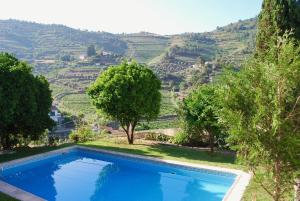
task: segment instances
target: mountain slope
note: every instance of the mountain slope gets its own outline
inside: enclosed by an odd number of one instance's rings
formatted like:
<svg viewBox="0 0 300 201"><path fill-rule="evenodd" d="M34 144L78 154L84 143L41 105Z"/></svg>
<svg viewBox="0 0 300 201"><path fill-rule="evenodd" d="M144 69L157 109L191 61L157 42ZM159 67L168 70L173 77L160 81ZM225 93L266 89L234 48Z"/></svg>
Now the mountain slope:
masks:
<svg viewBox="0 0 300 201"><path fill-rule="evenodd" d="M165 53L159 57L159 59L152 60L151 64L159 71L166 72L177 72L192 66L193 65L198 62L209 61L214 61L220 63L225 63L240 66L252 53L254 49L256 30L256 18L237 22L224 27L218 27L215 31L203 33L189 33L173 36L172 37L170 46Z"/></svg>
<svg viewBox="0 0 300 201"><path fill-rule="evenodd" d="M254 42L256 30L256 18L248 20L240 21L224 27L218 27L215 31L203 33L187 33L178 35L164 36L144 32L133 34L114 34L103 32L91 32L73 29L62 25L49 25L13 20L0 20L0 51L4 51L14 53L18 57L33 63L37 60L57 60L67 54L78 60L79 55L85 54L87 46L92 44L96 46L96 49L115 54L125 57L134 58L140 62L147 63L151 66L158 72L167 73L179 72L192 66L199 61L217 61L239 65L252 53L254 46Z"/></svg>
<svg viewBox="0 0 300 201"><path fill-rule="evenodd" d="M157 57L162 54L165 50L170 44L170 37L153 34L152 33L140 32L141 33L129 34L125 34L121 35L121 38L127 43L128 49L126 55L128 57L134 58L138 60L140 62L146 63L150 62L153 58Z"/></svg>
<svg viewBox="0 0 300 201"><path fill-rule="evenodd" d="M61 55L67 53L75 55L85 54L87 46L91 44L95 45L97 49L101 49L119 54L124 54L127 48L127 44L116 35L104 32L92 32L77 30L61 25L49 25L13 20L0 20L0 51L5 51L13 53L22 59L32 60L37 59L43 59L47 58L54 59Z"/></svg>

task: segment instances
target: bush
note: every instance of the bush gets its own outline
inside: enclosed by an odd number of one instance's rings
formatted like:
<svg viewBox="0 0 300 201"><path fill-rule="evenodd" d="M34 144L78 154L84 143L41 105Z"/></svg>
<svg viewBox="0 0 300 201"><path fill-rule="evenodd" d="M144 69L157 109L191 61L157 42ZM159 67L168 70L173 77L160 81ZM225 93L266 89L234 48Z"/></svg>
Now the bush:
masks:
<svg viewBox="0 0 300 201"><path fill-rule="evenodd" d="M48 145L51 146L56 146L58 144L59 140L59 138L55 136L49 136L48 139Z"/></svg>
<svg viewBox="0 0 300 201"><path fill-rule="evenodd" d="M172 143L180 145L198 147L207 147L209 144L208 140L209 138L207 135L199 133L197 134L192 132L188 133L187 131L179 131L172 139ZM216 142L215 145L218 145Z"/></svg>
<svg viewBox="0 0 300 201"><path fill-rule="evenodd" d="M107 130L103 129L104 130L101 130L99 137L103 138L106 137L111 134L111 132Z"/></svg>
<svg viewBox="0 0 300 201"><path fill-rule="evenodd" d="M78 135L77 131L72 131L69 135L69 139L73 142L78 143L79 141L79 133Z"/></svg>
<svg viewBox="0 0 300 201"><path fill-rule="evenodd" d="M95 139L95 136L90 128L85 127L81 127L76 130L71 132L70 136L69 134L69 139L71 139L71 141L76 143L80 142L84 142Z"/></svg>
<svg viewBox="0 0 300 201"><path fill-rule="evenodd" d="M189 137L185 132L181 131L179 132L173 137L172 142L172 143L176 144L180 144L181 145L189 143Z"/></svg>
<svg viewBox="0 0 300 201"><path fill-rule="evenodd" d="M150 126L144 123L138 123L138 125L136 129L137 131L142 130L149 130L150 128Z"/></svg>
<svg viewBox="0 0 300 201"><path fill-rule="evenodd" d="M159 133L147 133L145 136L145 140L151 140L156 141L167 142L171 140L171 137L167 135Z"/></svg>

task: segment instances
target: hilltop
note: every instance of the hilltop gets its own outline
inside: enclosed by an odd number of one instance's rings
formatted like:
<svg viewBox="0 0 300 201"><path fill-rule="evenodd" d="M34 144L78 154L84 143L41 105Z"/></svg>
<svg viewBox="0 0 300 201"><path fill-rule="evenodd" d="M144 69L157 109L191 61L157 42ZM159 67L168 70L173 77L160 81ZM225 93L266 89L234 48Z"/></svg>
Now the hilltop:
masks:
<svg viewBox="0 0 300 201"><path fill-rule="evenodd" d="M49 25L23 21L13 20L0 20L0 51L4 51L13 53L21 59L25 59L29 61L43 59L56 59L65 54L69 54L77 56L85 53L87 46L94 44L99 49L112 52L119 54L124 54L127 49L127 44L117 36L113 34L105 32L92 32L74 29L66 26L53 24Z"/></svg>
<svg viewBox="0 0 300 201"><path fill-rule="evenodd" d="M80 55L85 55L87 47L92 44L96 47L97 51L103 51L118 55L121 57L129 57L137 59L139 62L146 63L154 67L158 71L169 72L176 72L191 66L201 60L210 61L215 60L219 60L238 65L252 52L254 45L254 41L256 30L256 18L237 22L224 27L218 27L215 31L203 33L186 33L178 35L174 35L164 36L151 33L143 32L131 34L113 34L105 32L92 32L70 28L66 26L54 24L50 25L14 20L0 20L0 51L6 51L15 54L18 58L26 60L32 63L38 60L44 60L49 63L54 62L51 60L58 60L65 55L69 55L77 60Z"/></svg>

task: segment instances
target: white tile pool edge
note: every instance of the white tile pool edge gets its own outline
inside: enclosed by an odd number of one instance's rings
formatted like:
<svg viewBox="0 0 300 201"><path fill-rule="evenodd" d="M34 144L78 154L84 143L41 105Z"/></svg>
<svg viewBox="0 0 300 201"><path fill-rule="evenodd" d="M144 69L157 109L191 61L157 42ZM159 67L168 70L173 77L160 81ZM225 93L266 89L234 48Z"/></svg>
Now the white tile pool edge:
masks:
<svg viewBox="0 0 300 201"><path fill-rule="evenodd" d="M222 201L240 201L247 186L251 178L250 174L242 171L233 169L196 164L190 163L171 160L160 159L152 157L138 155L105 150L101 149L75 145L70 147L60 149L27 157L21 159L17 159L9 162L0 163L1 170L6 167L14 166L28 161L40 159L53 155L62 153L70 151L75 148L78 148L88 150L115 155L133 158L147 160L166 164L173 165L190 168L203 170L210 170L219 172L235 174L237 176L234 182L228 191ZM37 196L25 191L20 189L5 182L0 180L0 191L11 196L12 197L22 201L45 201L45 200Z"/></svg>

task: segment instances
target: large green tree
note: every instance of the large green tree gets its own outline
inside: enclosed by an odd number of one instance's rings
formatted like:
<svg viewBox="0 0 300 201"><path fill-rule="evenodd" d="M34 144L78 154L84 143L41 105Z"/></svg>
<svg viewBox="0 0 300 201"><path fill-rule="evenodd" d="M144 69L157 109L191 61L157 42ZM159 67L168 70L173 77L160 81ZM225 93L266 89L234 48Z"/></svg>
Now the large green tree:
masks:
<svg viewBox="0 0 300 201"><path fill-rule="evenodd" d="M276 45L278 37L282 37L287 31L293 31L293 38L300 40L300 4L298 0L263 0L262 10L259 16L258 29L256 47L257 56L263 58L269 50L271 46Z"/></svg>
<svg viewBox="0 0 300 201"><path fill-rule="evenodd" d="M160 91L161 87L161 82L153 72L143 65L134 62L129 62L125 61L118 66L114 66L110 67L100 75L93 85L89 88L88 93L91 98L94 105L103 112L109 116L119 121L127 136L129 144L133 144L134 138L134 131L137 124L141 119L147 120L151 120L157 117L159 113L161 97Z"/></svg>
<svg viewBox="0 0 300 201"><path fill-rule="evenodd" d="M50 110L52 102L51 93L48 82L41 76L35 76L32 74L31 67L25 63L20 61L10 54L4 53L0 53L0 132L0 136L2 148L7 149L11 148L15 145L20 143L25 140L36 140L47 128L51 128L53 123L48 114Z"/></svg>
<svg viewBox="0 0 300 201"><path fill-rule="evenodd" d="M223 97L222 118L229 129L229 141L233 147L238 151L238 155L253 172L256 179L275 201L284 200L284 194L291 191L297 172L299 173L300 165L299 155L300 151L300 54L300 49L298 44L287 35L279 39L280 45L270 47L270 51L265 55L266 60L256 59L252 60L238 73L231 73L226 75L224 84L221 88L221 94Z"/></svg>
<svg viewBox="0 0 300 201"><path fill-rule="evenodd" d="M211 84L202 85L195 90L190 93L188 97L184 100L180 111L180 115L183 121L183 129L187 138L198 141L200 140L205 143L208 143L212 153L213 153L215 144L220 144L224 145L225 140L223 139L226 135L223 128L219 123L219 118L218 113L221 108L215 86Z"/></svg>

